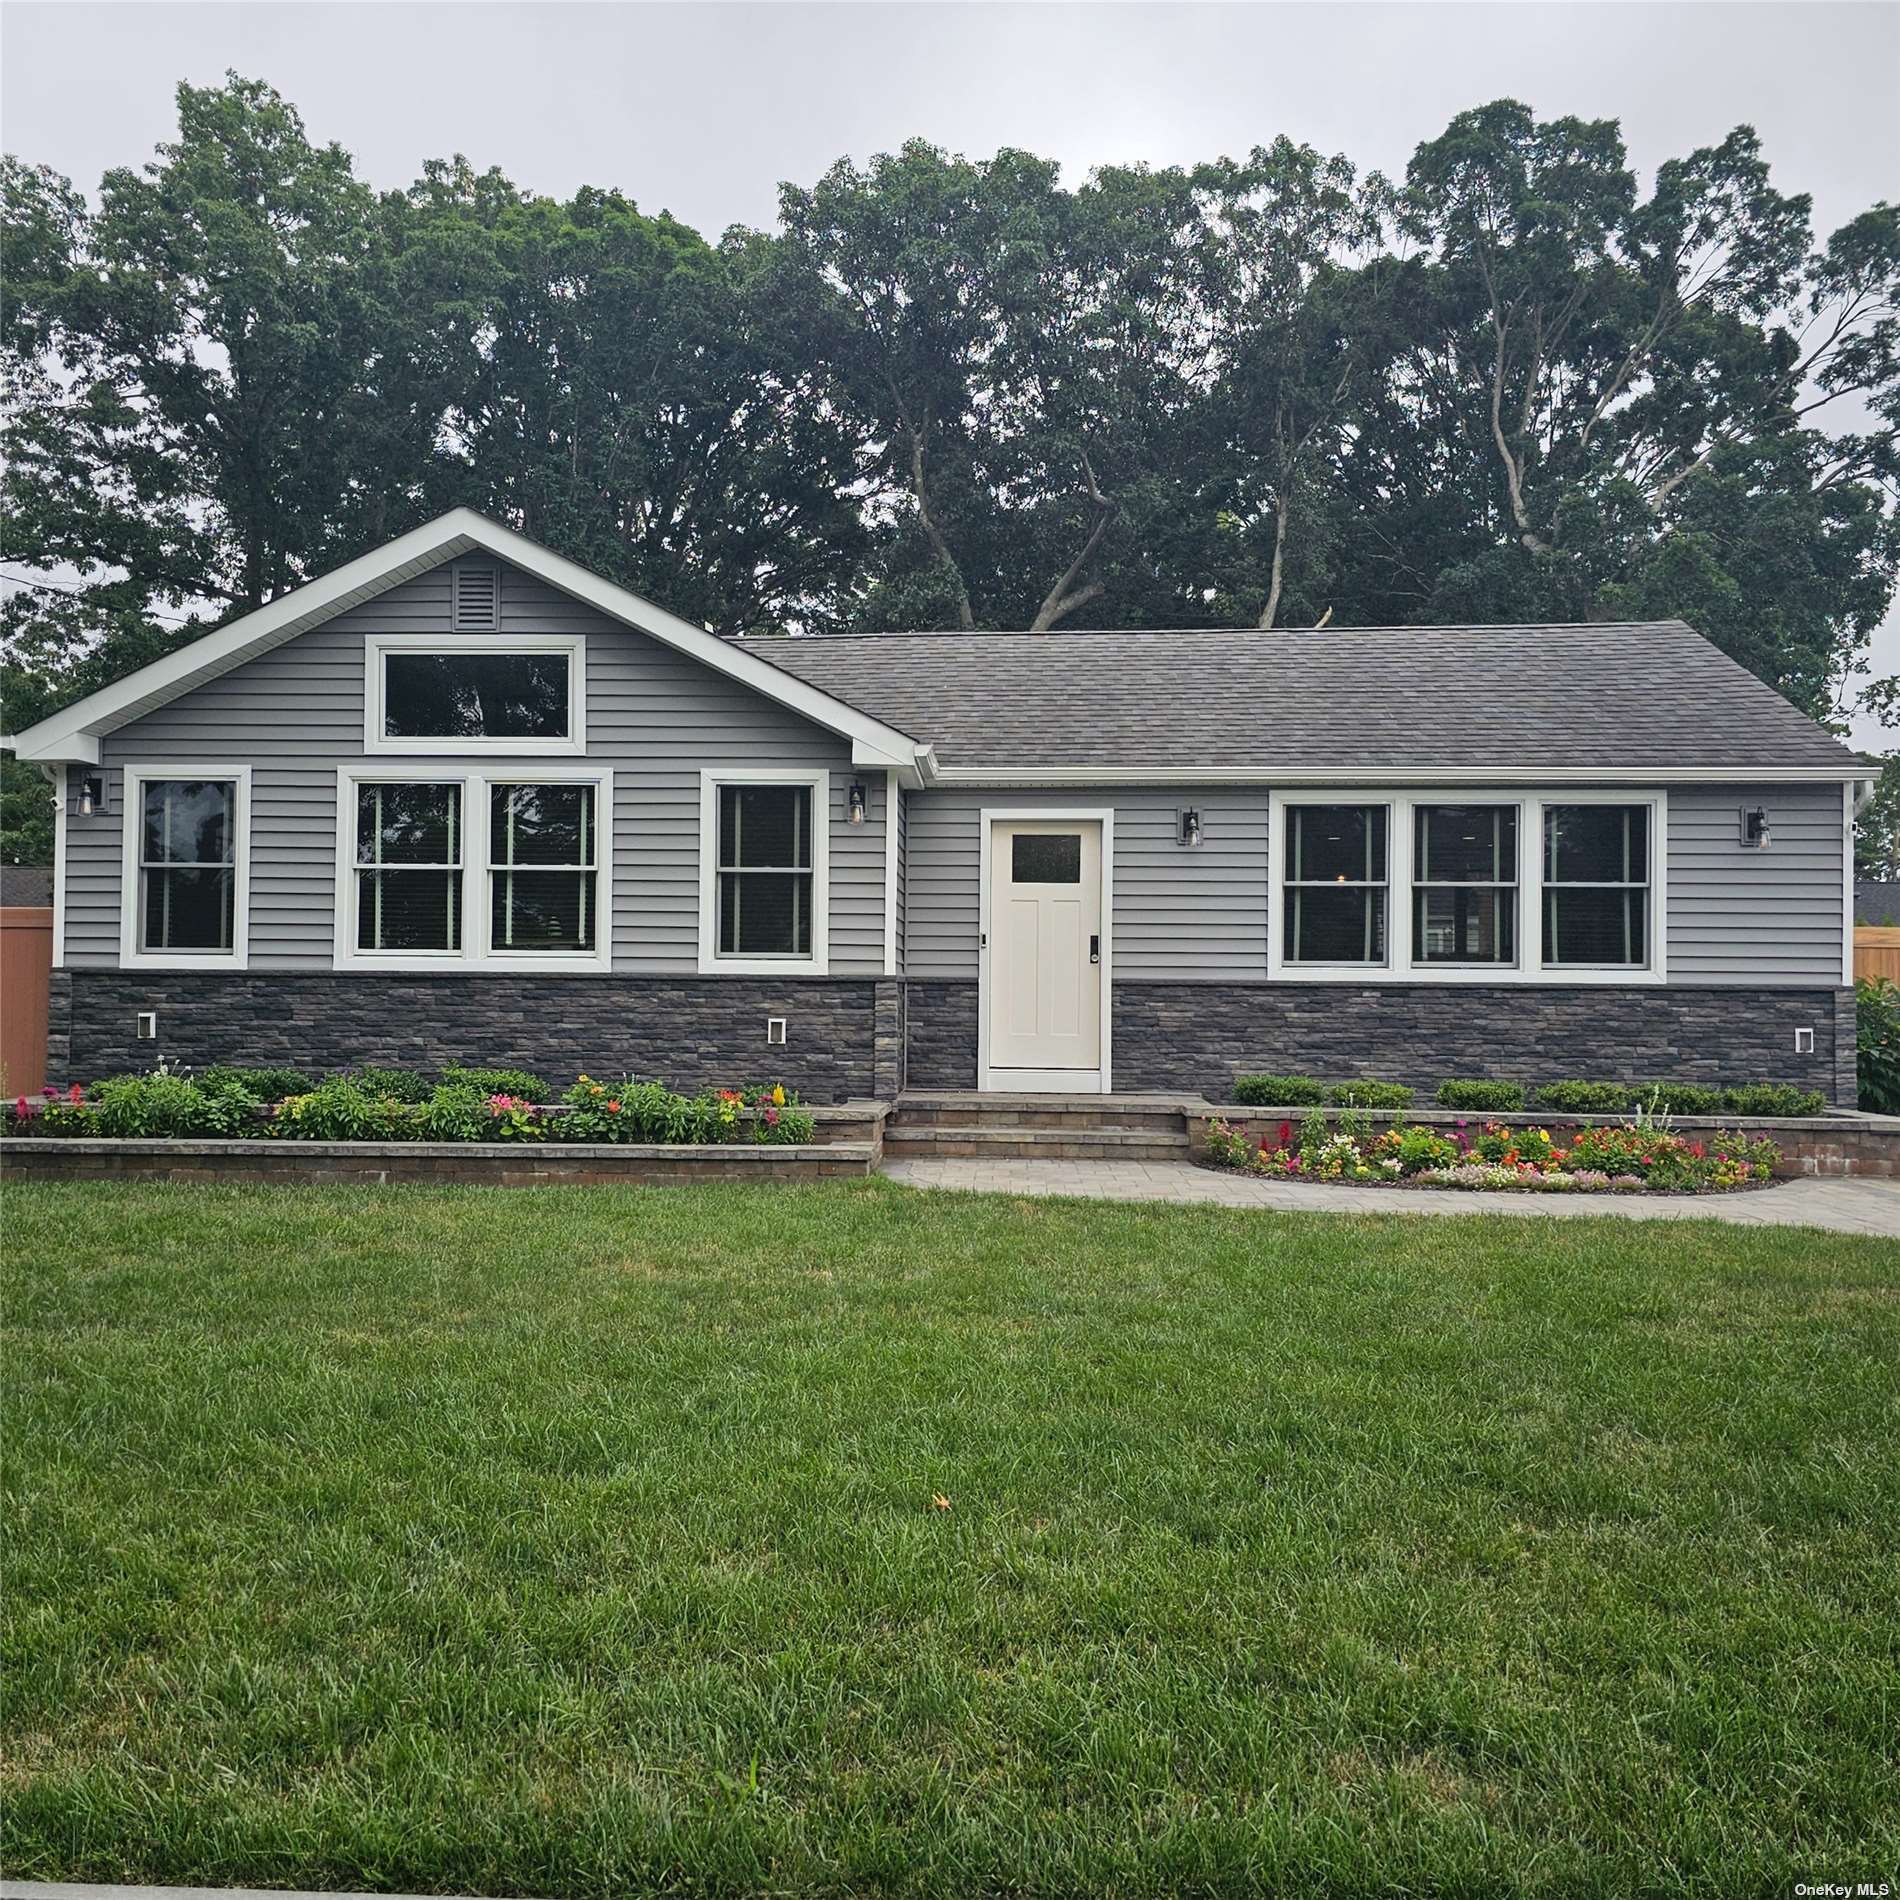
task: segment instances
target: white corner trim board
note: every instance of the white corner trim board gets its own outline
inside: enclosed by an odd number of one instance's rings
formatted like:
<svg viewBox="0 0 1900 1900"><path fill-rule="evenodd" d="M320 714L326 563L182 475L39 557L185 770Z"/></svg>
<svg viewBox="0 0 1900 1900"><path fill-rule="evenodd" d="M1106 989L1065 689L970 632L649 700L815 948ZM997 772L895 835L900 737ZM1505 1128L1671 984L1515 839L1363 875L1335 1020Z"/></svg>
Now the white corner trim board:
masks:
<svg viewBox="0 0 1900 1900"><path fill-rule="evenodd" d="M121 969L145 969L234 971L247 968L252 817L251 765L196 760L127 762L123 767L119 958ZM234 781L232 948L227 951L144 950L140 945L141 863L143 788L149 783L165 781ZM64 910L65 839L56 836L56 876L60 889L60 909ZM56 829L64 833L64 796Z"/></svg>
<svg viewBox="0 0 1900 1900"><path fill-rule="evenodd" d="M888 977L897 976L899 967L898 922L898 878L900 845L899 828L899 774L894 767L885 772L884 905L884 951L883 972Z"/></svg>
<svg viewBox="0 0 1900 1900"><path fill-rule="evenodd" d="M614 778L605 765L538 758L473 764L435 756L366 758L337 767L333 968L411 973L609 974L612 968L614 920ZM461 788L461 943L457 949L384 951L359 949L356 843L357 787L363 784L452 785ZM509 784L592 784L594 788L594 948L574 951L516 951L494 942L491 896L490 791Z"/></svg>
<svg viewBox="0 0 1900 1900"><path fill-rule="evenodd" d="M703 975L815 977L828 975L830 832L833 823L830 771L800 766L751 766L701 769L700 794L698 972ZM727 956L718 953L719 899L719 787L737 784L805 785L811 788L812 836L811 954L805 956Z"/></svg>
<svg viewBox="0 0 1900 1900"><path fill-rule="evenodd" d="M1843 786L1843 910L1842 987L1850 990L1855 984L1855 823L1859 802L1857 785L1850 783Z"/></svg>
<svg viewBox="0 0 1900 1900"><path fill-rule="evenodd" d="M1359 785L1270 793L1268 844L1268 977L1273 981L1355 984L1405 983L1551 986L1663 984L1667 979L1667 914L1668 792L1659 788L1619 790L1573 789L1561 785L1477 796L1470 786L1407 789ZM1647 959L1640 965L1547 964L1542 956L1544 811L1546 807L1585 804L1641 805L1649 811ZM1517 899L1516 958L1510 963L1457 963L1415 960L1412 951L1414 812L1422 806L1474 803L1513 808L1517 811ZM1303 962L1286 956L1286 856L1289 808L1320 805L1367 805L1387 808L1385 957L1381 962Z"/></svg>

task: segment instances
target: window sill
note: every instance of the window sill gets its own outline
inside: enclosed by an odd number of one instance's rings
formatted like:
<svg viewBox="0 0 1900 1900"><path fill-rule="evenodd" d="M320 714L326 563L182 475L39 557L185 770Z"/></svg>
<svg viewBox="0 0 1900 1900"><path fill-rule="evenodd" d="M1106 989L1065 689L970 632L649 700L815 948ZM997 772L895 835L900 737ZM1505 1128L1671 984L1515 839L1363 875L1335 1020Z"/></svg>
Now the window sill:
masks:
<svg viewBox="0 0 1900 1900"><path fill-rule="evenodd" d="M487 955L364 952L333 957L332 967L335 972L455 975L473 974L572 975L607 975L612 973L611 954L577 953L566 956L530 953L491 953Z"/></svg>
<svg viewBox="0 0 1900 1900"><path fill-rule="evenodd" d="M1275 962L1268 971L1270 982L1349 984L1406 984L1431 987L1469 985L1527 988L1597 985L1638 986L1665 983L1666 972L1655 967L1589 966L1525 969L1518 966L1410 966L1398 969L1391 966L1287 964Z"/></svg>
<svg viewBox="0 0 1900 1900"><path fill-rule="evenodd" d="M247 969L248 957L245 951L200 954L126 951L122 948L118 967L129 970L198 971L226 972L241 971Z"/></svg>
<svg viewBox="0 0 1900 1900"><path fill-rule="evenodd" d="M701 955L697 972L704 976L754 976L821 977L828 975L828 960L811 957L709 957Z"/></svg>

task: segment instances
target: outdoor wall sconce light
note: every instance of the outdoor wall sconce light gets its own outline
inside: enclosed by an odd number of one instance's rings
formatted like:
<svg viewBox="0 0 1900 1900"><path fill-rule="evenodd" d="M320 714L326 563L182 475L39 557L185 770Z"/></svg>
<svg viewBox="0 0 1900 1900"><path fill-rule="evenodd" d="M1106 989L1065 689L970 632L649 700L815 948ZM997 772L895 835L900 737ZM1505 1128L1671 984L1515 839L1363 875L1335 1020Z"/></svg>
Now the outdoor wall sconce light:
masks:
<svg viewBox="0 0 1900 1900"><path fill-rule="evenodd" d="M1201 813L1197 808L1184 808L1178 812L1178 842L1185 847L1199 847L1203 842L1203 827Z"/></svg>
<svg viewBox="0 0 1900 1900"><path fill-rule="evenodd" d="M861 826L865 823L867 795L864 782L854 780L849 787L848 796L848 822L854 826Z"/></svg>
<svg viewBox="0 0 1900 1900"><path fill-rule="evenodd" d="M103 779L100 775L84 774L79 779L75 810L77 816L90 817L103 810L105 801Z"/></svg>
<svg viewBox="0 0 1900 1900"><path fill-rule="evenodd" d="M1745 808L1742 813L1742 842L1746 847L1767 849L1771 843L1771 829L1766 811L1762 806Z"/></svg>

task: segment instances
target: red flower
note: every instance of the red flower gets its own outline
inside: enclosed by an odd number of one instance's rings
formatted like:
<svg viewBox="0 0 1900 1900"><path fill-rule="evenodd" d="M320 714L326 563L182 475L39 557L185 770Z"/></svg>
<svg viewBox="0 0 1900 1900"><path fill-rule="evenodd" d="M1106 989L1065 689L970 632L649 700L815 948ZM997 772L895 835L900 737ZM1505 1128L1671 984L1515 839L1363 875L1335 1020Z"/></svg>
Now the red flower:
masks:
<svg viewBox="0 0 1900 1900"><path fill-rule="evenodd" d="M768 1126L776 1126L780 1118L779 1112L776 1106L767 1106L764 1111L764 1120Z"/></svg>
<svg viewBox="0 0 1900 1900"><path fill-rule="evenodd" d="M77 1105L84 1101L84 1088L76 1082L70 1086L68 1093L68 1102Z"/></svg>
<svg viewBox="0 0 1900 1900"><path fill-rule="evenodd" d="M1293 1130L1290 1120L1283 1120L1279 1126L1278 1145L1283 1148L1291 1144Z"/></svg>

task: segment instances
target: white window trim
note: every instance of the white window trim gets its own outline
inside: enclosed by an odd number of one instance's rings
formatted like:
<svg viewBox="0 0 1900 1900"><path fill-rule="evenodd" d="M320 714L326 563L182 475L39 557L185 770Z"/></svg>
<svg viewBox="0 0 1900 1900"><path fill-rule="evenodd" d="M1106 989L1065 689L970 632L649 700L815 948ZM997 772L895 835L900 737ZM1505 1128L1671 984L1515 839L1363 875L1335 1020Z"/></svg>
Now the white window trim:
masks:
<svg viewBox="0 0 1900 1900"><path fill-rule="evenodd" d="M371 634L365 637L364 752L372 756L487 757L526 758L578 756L586 752L586 643L584 635L524 635L474 632L455 633ZM499 657L513 654L558 652L568 655L568 734L558 739L497 738L391 738L384 735L385 657L393 653L467 654L473 651Z"/></svg>
<svg viewBox="0 0 1900 1900"><path fill-rule="evenodd" d="M831 775L828 770L803 767L750 766L702 770L700 792L699 906L698 969L701 975L827 976L828 972L830 889ZM812 947L809 956L722 956L718 954L719 787L738 784L808 785L812 793Z"/></svg>
<svg viewBox="0 0 1900 1900"><path fill-rule="evenodd" d="M334 969L450 974L505 971L529 974L610 974L613 954L613 773L602 766L524 757L471 768L447 764L437 755L356 760L337 769ZM362 783L458 784L462 791L463 943L456 951L364 951L356 944L358 889L355 859L356 787ZM595 787L595 948L589 952L509 951L492 944L489 796L492 787L511 783L592 783Z"/></svg>
<svg viewBox="0 0 1900 1900"><path fill-rule="evenodd" d="M1658 788L1621 790L1550 787L1492 792L1467 785L1438 788L1334 788L1270 793L1269 830L1268 976L1272 981L1328 983L1559 986L1633 986L1667 982L1667 792ZM1545 807L1582 804L1643 805L1650 810L1649 961L1644 966L1548 965L1542 961L1543 838ZM1510 806L1517 808L1519 849L1517 961L1511 964L1456 965L1413 960L1411 927L1416 807L1443 804ZM1387 893L1387 958L1383 964L1294 962L1284 956L1284 868L1289 806L1377 804L1388 808Z"/></svg>
<svg viewBox="0 0 1900 1900"><path fill-rule="evenodd" d="M252 798L251 765L196 760L127 762L122 768L121 817L122 840L120 968L228 971L246 969L248 962L249 890ZM140 946L139 917L143 791L146 784L166 780L235 781L233 948L226 952L147 951ZM66 787L62 785L62 815Z"/></svg>

